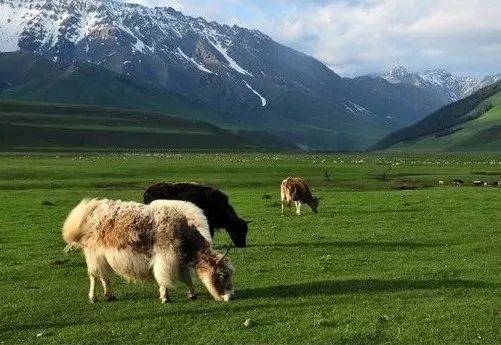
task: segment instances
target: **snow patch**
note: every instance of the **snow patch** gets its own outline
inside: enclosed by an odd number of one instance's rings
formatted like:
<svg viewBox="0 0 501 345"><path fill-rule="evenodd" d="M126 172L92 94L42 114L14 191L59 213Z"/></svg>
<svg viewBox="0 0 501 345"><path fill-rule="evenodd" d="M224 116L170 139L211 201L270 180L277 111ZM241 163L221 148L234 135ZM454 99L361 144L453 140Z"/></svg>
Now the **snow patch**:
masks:
<svg viewBox="0 0 501 345"><path fill-rule="evenodd" d="M374 115L371 111L355 103L349 101L348 104L345 105L345 109L349 111L353 114L356 115L369 116Z"/></svg>
<svg viewBox="0 0 501 345"><path fill-rule="evenodd" d="M263 107L265 107L267 104L267 100L259 93L254 89L244 80L243 81L248 89L249 89L260 98L262 106Z"/></svg>
<svg viewBox="0 0 501 345"><path fill-rule="evenodd" d="M227 51L228 50L224 48L218 43L213 42L213 40L209 39L208 39L212 46L221 53L226 60L229 64L229 67L233 69L239 73L244 75L248 75L253 77L253 74L243 68L234 60L228 55Z"/></svg>
<svg viewBox="0 0 501 345"><path fill-rule="evenodd" d="M26 7L15 6L14 3L6 2L2 2L0 5L0 52L12 52L20 49L18 45L20 37L24 31L26 23L30 21L38 12L38 11L26 8Z"/></svg>
<svg viewBox="0 0 501 345"><path fill-rule="evenodd" d="M184 53L180 47L176 47L178 52L183 58L192 63L200 70L204 72L213 74L213 72L206 68L206 67L199 63L191 57L189 57Z"/></svg>

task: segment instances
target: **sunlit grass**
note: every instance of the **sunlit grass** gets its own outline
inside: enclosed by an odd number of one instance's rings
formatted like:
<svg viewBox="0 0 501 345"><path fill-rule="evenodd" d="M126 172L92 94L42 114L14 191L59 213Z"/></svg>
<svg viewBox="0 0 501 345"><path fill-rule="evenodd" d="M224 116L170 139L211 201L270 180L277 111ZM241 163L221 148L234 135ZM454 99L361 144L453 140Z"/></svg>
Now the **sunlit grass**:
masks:
<svg viewBox="0 0 501 345"><path fill-rule="evenodd" d="M0 344L109 344L113 343L142 344L158 343L181 344L498 344L501 340L501 232L500 228L501 188L469 187L473 179L501 180L501 157L486 155L451 156L335 155L214 154L118 155L4 156L0 158L0 292L2 299L0 317ZM84 260L80 252L63 253L64 244L60 234L61 224L69 210L83 197L95 196L141 201L143 189L156 181L199 181L212 184L226 191L238 213L252 221L247 248L233 250L229 255L237 270L235 278L237 299L226 304L214 302L198 283L200 299L188 302L182 284L174 291L172 304L160 305L154 283L127 284L118 277L113 281L118 298L117 302L90 304L87 300L88 284ZM289 174L306 177L321 200L318 216L305 208L304 216L280 215L278 188L280 180ZM221 250L231 241L222 230L216 234L215 246ZM452 187L453 178L463 178L468 186L458 188ZM400 190L402 184L410 182L415 190ZM445 186L438 186L437 180L445 180ZM248 318L252 321L248 328L243 324Z"/></svg>

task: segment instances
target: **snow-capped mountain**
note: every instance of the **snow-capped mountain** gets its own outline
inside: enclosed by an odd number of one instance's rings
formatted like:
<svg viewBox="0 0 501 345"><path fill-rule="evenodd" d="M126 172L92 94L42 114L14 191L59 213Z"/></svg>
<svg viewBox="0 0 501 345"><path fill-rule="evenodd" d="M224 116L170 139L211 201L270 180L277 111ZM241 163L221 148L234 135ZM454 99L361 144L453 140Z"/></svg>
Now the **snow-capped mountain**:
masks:
<svg viewBox="0 0 501 345"><path fill-rule="evenodd" d="M455 76L447 71L439 69L433 69L420 72L412 72L402 66L398 66L381 76L390 82L395 84L402 83L410 84L432 92L438 96L443 101L447 103L451 103L468 96L479 89L492 84L501 79L501 73L495 75L483 77L473 77Z"/></svg>
<svg viewBox="0 0 501 345"><path fill-rule="evenodd" d="M0 52L21 50L33 53L62 64L89 63L120 74L136 83L147 83L187 96L195 102L201 102L220 113L232 125L265 129L288 138L305 147L337 149L362 149L385 133L416 121L444 104L434 96L414 86L401 87L381 79L342 78L316 59L279 44L261 32L235 26L224 25L185 15L171 8L161 7L152 8L110 0L0 0Z"/></svg>
<svg viewBox="0 0 501 345"><path fill-rule="evenodd" d="M75 61L92 63L136 79L160 84L172 90L184 92L205 80L230 78L240 83L239 90L247 90L245 98L252 98L257 105L265 106L266 98L258 91L259 87L253 83L255 74L264 75L269 72L249 60L257 60L251 44L259 44L270 39L259 32L207 22L201 18L193 18L185 16L171 8L149 8L138 5L104 0L0 0L0 51L5 52L21 49L30 51L54 61L71 62ZM190 72L181 79L179 75L186 71ZM239 57L238 62L230 56Z"/></svg>

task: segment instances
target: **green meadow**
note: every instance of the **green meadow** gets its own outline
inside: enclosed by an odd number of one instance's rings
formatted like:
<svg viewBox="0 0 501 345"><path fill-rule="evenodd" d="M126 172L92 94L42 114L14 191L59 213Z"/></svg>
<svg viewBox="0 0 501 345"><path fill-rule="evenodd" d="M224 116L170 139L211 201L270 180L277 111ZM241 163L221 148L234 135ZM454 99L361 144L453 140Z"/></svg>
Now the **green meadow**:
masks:
<svg viewBox="0 0 501 345"><path fill-rule="evenodd" d="M472 187L472 180L501 181L501 155L477 155L320 154L316 155L258 154L72 154L24 154L0 155L0 344L411 344L501 344L501 187ZM141 201L144 188L158 181L199 181L219 187L228 194L234 207L242 217L251 220L247 248L231 250L229 256L235 267L236 299L227 303L215 302L198 282L199 299L189 302L181 282L173 292L171 304L159 304L156 284L149 282L129 284L117 276L112 283L118 300L91 304L87 300L88 282L84 258L79 250L63 253L61 226L69 210L85 197L101 197ZM315 215L305 206L303 215L280 215L279 188L280 180L289 175L305 177L320 200L319 214ZM215 235L215 247L223 252L231 240L223 230ZM464 179L464 187L452 187L454 178Z"/></svg>

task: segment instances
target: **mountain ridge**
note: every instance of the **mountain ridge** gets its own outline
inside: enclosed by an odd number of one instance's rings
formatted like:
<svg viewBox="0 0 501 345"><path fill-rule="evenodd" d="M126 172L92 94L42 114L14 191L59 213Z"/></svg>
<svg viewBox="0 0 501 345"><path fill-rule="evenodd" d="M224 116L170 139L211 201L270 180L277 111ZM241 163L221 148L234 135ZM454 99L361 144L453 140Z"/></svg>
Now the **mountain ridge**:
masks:
<svg viewBox="0 0 501 345"><path fill-rule="evenodd" d="M395 84L410 84L425 90L432 92L438 96L445 104L457 101L471 95L472 93L501 79L501 73L481 77L461 76L456 76L444 69L429 69L419 72L411 72L405 66L399 65L389 71L382 74L381 77Z"/></svg>
<svg viewBox="0 0 501 345"><path fill-rule="evenodd" d="M259 31L233 26L224 25L185 15L171 8L159 7L153 8L107 0L0 0L0 51L20 49L34 53L52 61L89 63L122 75L138 83L150 84L198 100L226 117L228 124L273 132L306 148L344 150L361 150L374 143L383 135L414 122L444 104L437 97L416 87L395 87L381 78L377 81L361 79L355 80L342 78L318 60L278 43ZM398 106L382 102L382 98L394 99Z"/></svg>

